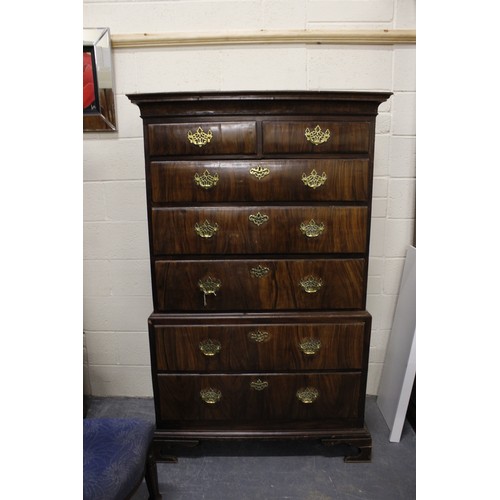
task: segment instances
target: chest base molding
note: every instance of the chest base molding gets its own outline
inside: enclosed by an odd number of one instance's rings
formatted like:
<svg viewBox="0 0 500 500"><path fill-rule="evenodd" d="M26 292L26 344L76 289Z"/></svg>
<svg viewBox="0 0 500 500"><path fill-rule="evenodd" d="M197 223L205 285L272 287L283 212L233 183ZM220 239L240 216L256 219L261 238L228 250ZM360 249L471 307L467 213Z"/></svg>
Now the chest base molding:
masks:
<svg viewBox="0 0 500 500"><path fill-rule="evenodd" d="M276 431L265 431L248 433L223 431L219 433L207 433L203 431L184 433L157 430L154 435L152 451L157 462L176 463L178 457L209 456L216 456L220 454L227 456L241 456L242 452L240 442L245 441L245 450L243 454L251 455L256 454L260 456L264 454L289 456L304 455L314 455L338 457L343 456L346 463L371 463L372 445L371 436L367 428L358 429L336 429L316 431L311 430L307 433L294 431L281 431L278 436ZM253 447L253 443L257 443L258 451Z"/></svg>

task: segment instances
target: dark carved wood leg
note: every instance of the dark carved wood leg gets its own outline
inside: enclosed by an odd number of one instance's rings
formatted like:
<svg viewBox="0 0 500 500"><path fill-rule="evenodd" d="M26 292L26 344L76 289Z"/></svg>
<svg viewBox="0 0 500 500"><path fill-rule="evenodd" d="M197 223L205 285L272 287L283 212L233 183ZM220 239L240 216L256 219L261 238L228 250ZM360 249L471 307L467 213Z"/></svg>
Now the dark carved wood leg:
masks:
<svg viewBox="0 0 500 500"><path fill-rule="evenodd" d="M333 436L330 438L321 439L322 444L326 446L341 446L345 447L346 452L343 460L347 463L367 463L371 462L372 442L370 434L367 431L366 434L358 436L349 435Z"/></svg>
<svg viewBox="0 0 500 500"><path fill-rule="evenodd" d="M152 447L156 462L169 463L177 463L178 460L174 453L174 448L179 446L183 447L192 448L199 445L199 440L181 439L176 439L158 438L154 437Z"/></svg>

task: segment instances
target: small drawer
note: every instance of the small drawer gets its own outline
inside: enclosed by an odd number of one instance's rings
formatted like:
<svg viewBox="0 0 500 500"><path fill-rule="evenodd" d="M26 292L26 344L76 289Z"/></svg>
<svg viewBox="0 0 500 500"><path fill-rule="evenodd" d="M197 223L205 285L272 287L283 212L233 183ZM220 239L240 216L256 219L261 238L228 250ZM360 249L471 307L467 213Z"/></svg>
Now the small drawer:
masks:
<svg viewBox="0 0 500 500"><path fill-rule="evenodd" d="M184 260L180 261L158 260L155 263L156 302L154 310L160 312L177 311L248 311L281 310L362 309L364 305L365 275L365 259L262 260Z"/></svg>
<svg viewBox="0 0 500 500"><path fill-rule="evenodd" d="M169 254L255 254L278 253L365 253L367 243L368 207L306 206L213 207L209 208L152 208L152 232L153 250L156 255Z"/></svg>
<svg viewBox="0 0 500 500"><path fill-rule="evenodd" d="M148 125L148 143L150 156L157 156L194 155L198 156L211 155L250 155L256 153L256 122L208 122L206 123L182 123L152 124Z"/></svg>
<svg viewBox="0 0 500 500"><path fill-rule="evenodd" d="M306 154L316 153L320 154L331 153L369 153L371 124L367 122L344 122L340 121L316 122L296 121L298 122L263 122L263 154L295 153Z"/></svg>
<svg viewBox="0 0 500 500"><path fill-rule="evenodd" d="M233 325L171 326L153 325L157 367L158 371L181 372L212 372L289 371L303 371L345 369L362 370L365 339L365 322L325 324L279 324Z"/></svg>
<svg viewBox="0 0 500 500"><path fill-rule="evenodd" d="M202 422L226 422L237 419L237 423L252 422L261 423L283 421L323 420L327 418L331 420L355 420L362 416L360 412L361 385L362 377L361 373L341 373L289 374L259 373L236 375L174 375L158 374L157 379L160 420L182 422L183 426L191 422L198 425Z"/></svg>
<svg viewBox="0 0 500 500"><path fill-rule="evenodd" d="M367 201L369 196L369 159L290 160L269 161L176 161L152 162L150 166L151 190L153 203L172 202L200 203L272 201Z"/></svg>

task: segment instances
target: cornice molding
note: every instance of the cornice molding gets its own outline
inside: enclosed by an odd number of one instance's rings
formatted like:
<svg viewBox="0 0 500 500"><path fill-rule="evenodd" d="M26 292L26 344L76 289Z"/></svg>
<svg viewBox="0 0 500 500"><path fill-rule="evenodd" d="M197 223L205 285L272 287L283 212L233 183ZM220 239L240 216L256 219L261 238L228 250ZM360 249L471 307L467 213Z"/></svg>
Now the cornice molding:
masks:
<svg viewBox="0 0 500 500"><path fill-rule="evenodd" d="M171 47L198 46L264 44L312 44L316 45L339 44L374 45L416 44L416 30L398 30L384 29L382 30L301 30L238 32L228 33L154 33L120 34L111 35L112 48L117 49L126 48Z"/></svg>

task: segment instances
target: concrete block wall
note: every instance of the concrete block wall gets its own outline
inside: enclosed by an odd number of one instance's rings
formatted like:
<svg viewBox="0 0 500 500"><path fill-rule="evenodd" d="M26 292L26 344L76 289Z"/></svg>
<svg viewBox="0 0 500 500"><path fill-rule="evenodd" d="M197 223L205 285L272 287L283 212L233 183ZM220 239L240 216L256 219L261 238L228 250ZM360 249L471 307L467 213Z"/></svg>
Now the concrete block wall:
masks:
<svg viewBox="0 0 500 500"><path fill-rule="evenodd" d="M97 396L152 396L146 319L152 311L146 214L142 126L138 108L130 103L125 94L138 92L228 90L348 90L393 91L393 97L381 106L377 124L373 210L367 308L374 315L367 393L376 395L389 337L406 249L413 242L415 209L415 45L294 45L266 45L117 49L113 51L118 129L117 133L85 133L83 146L84 212L84 391ZM351 29L415 29L415 0L119 0L85 0L83 5L84 27L109 27L112 34L188 32L219 32L245 30Z"/></svg>

